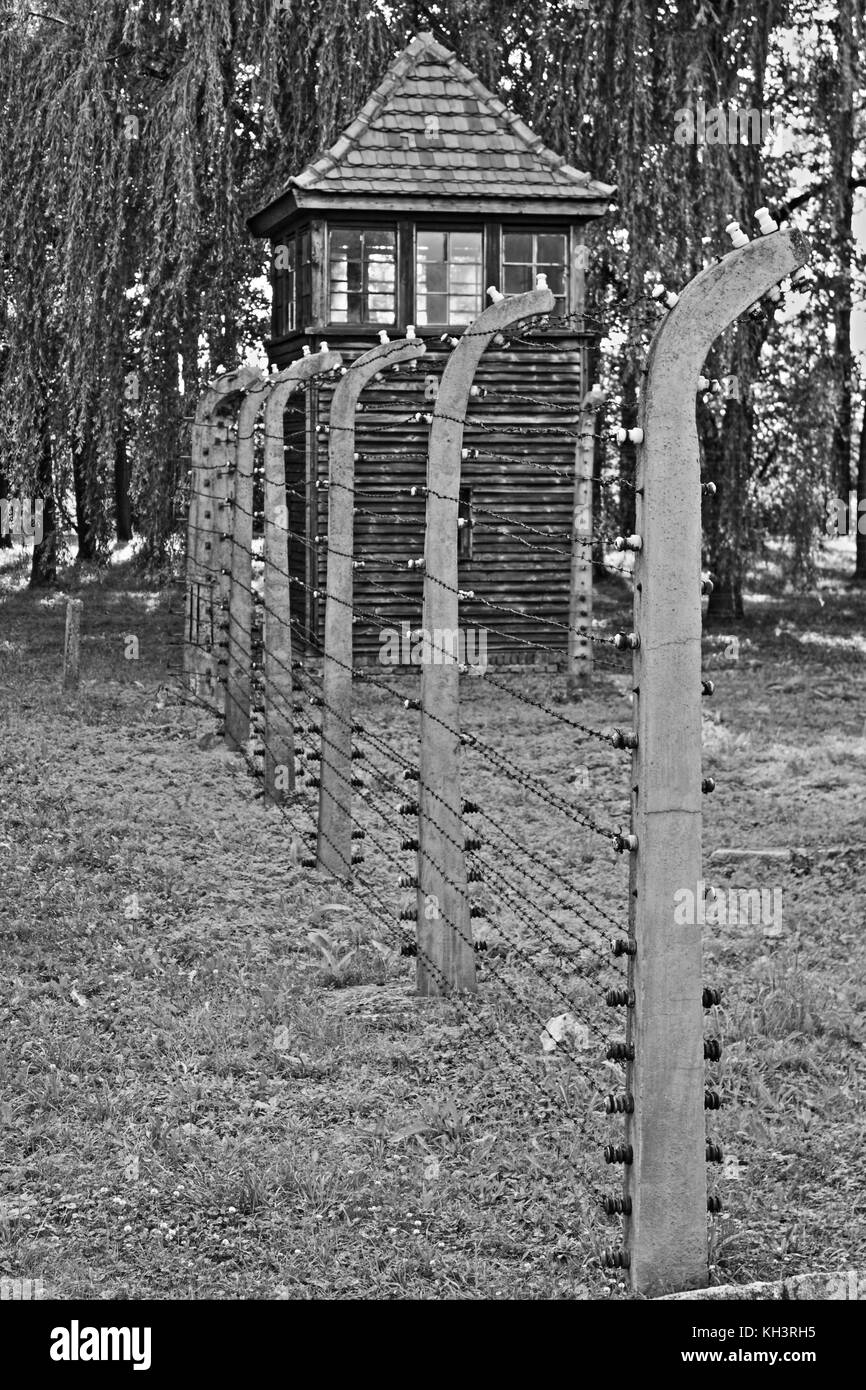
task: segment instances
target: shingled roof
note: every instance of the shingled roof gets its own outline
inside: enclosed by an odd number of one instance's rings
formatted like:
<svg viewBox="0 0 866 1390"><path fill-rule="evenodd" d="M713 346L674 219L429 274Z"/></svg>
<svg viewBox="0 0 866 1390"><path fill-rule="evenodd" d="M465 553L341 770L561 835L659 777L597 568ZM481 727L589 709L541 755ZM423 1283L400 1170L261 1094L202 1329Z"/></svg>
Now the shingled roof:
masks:
<svg viewBox="0 0 866 1390"><path fill-rule="evenodd" d="M417 201L468 199L553 202L557 205L580 203L588 216L602 211L615 189L572 167L488 90L470 70L429 34L421 33L400 53L364 107L329 150L291 178L284 194L269 209L289 201L298 207L370 204L371 199L395 198ZM257 225L267 209L250 221L254 231L267 229Z"/></svg>

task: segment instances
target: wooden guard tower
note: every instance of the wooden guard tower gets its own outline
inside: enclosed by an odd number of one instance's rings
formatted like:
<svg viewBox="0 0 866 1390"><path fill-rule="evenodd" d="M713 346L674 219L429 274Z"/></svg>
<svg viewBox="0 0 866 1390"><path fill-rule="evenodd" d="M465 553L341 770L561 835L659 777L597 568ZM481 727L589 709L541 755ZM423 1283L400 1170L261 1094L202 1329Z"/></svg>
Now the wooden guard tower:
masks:
<svg viewBox="0 0 866 1390"><path fill-rule="evenodd" d="M586 225L605 212L614 189L567 164L431 35L421 33L400 54L359 114L329 150L288 181L285 191L249 219L254 235L270 238L273 294L270 360L281 369L324 340L348 362L377 344L383 331L395 339L412 327L428 346L417 373L403 372L365 389L357 431L356 554L371 557L355 574L355 605L375 617L355 624L356 655L374 657L384 631L420 623L422 579L406 562L423 550L424 497L409 490L426 483L427 421L450 343L487 305L489 285L510 296L533 288L541 271L557 299L550 325L533 340L494 345L484 356L475 381L491 394L474 399L464 436L468 451L461 484L460 585L471 591L475 581L494 602L525 611L525 618L507 614L500 630L492 611L467 599L461 605L462 622L486 629L488 660L520 661L536 654L507 634L565 649L565 633L535 622L535 615L567 622L575 441L554 431L576 430L599 326L585 317ZM328 447L326 426L333 387L312 388L286 421L286 462L291 540L290 569L302 583L294 588L296 639L320 651L324 617L325 549L314 539L326 532ZM549 549L529 549L510 520L526 521L552 535Z"/></svg>

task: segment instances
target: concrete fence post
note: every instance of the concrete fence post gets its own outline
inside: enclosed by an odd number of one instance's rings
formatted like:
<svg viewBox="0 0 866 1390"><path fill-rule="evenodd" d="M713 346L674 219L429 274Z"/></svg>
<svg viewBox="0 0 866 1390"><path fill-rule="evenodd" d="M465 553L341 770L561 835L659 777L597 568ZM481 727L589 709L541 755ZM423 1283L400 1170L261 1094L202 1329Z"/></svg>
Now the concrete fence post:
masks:
<svg viewBox="0 0 866 1390"><path fill-rule="evenodd" d="M256 421L267 400L270 380L265 377L249 386L238 413L233 496L231 511L230 573L228 608L228 636L226 680L225 741L229 748L236 750L245 747L250 735L252 639L253 614L252 563L255 439Z"/></svg>
<svg viewBox="0 0 866 1390"><path fill-rule="evenodd" d="M465 416L475 373L483 352L494 336L523 320L552 311L555 300L548 288L498 300L467 327L444 367L433 412L428 454L423 627L426 638L421 668L421 751L419 789L419 841L417 887L417 989L422 996L477 989L464 849L464 825L459 774L460 763L458 533L461 456Z"/></svg>
<svg viewBox="0 0 866 1390"><path fill-rule="evenodd" d="M593 661L592 642L581 633L590 631L592 620L592 600L593 474L596 414L604 404L605 392L593 388L585 395L580 414L575 453L575 473L574 506L571 545L571 560L567 655L568 691L572 694L580 683L588 681L592 677Z"/></svg>
<svg viewBox="0 0 866 1390"><path fill-rule="evenodd" d="M254 368L243 367L215 378L200 396L192 429L189 509L187 535L185 624L183 656L184 681L193 694L214 697L217 683L217 663L214 648L218 626L217 611L218 593L229 592L221 572L228 551L220 536L230 524L226 501L229 495L226 468L231 460L232 444L229 438L229 425L240 398L258 378Z"/></svg>
<svg viewBox="0 0 866 1390"><path fill-rule="evenodd" d="M637 738L632 771L632 831L637 841L631 855L629 986L635 1002L628 1010L627 1037L635 1055L627 1062L626 1087L634 1108L626 1117L626 1140L633 1154L625 1169L625 1239L634 1291L647 1295L705 1286L708 1277L701 937L697 910L689 922L680 908L690 892L695 909L701 876L701 485L695 403L699 375L712 342L756 301L808 259L809 245L799 232L787 231L760 238L734 251L690 281L659 328L650 349L638 423L644 434L637 451L637 550L635 568L634 629L640 640L634 655L634 728Z"/></svg>
<svg viewBox="0 0 866 1390"><path fill-rule="evenodd" d="M352 853L351 778L352 692L353 663L355 418L359 396L364 386L378 373L390 367L417 360L426 350L423 340L411 339L382 344L356 359L336 387L330 409L328 519L327 590L324 640L321 775L318 818L317 867L343 878L351 872Z"/></svg>
<svg viewBox="0 0 866 1390"><path fill-rule="evenodd" d="M289 397L307 381L341 366L340 353L324 351L300 358L271 379L265 408L264 493L264 639L263 643L265 719L265 797L279 803L295 786L295 757L293 699L291 616L292 610L289 565L289 525L285 473L284 414Z"/></svg>

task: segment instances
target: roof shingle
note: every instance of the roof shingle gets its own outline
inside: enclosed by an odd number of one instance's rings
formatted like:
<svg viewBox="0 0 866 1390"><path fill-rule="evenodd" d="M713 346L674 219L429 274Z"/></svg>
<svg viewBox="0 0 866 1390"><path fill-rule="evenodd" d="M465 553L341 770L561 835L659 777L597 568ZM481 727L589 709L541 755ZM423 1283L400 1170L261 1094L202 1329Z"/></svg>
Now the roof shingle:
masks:
<svg viewBox="0 0 866 1390"><path fill-rule="evenodd" d="M289 180L289 187L312 193L318 187L347 196L375 193L428 194L430 177L437 179L442 189L456 195L540 199L609 198L615 188L591 179L545 146L543 140L481 84L480 80L429 34L419 34L393 62L387 74L357 116L330 149Z"/></svg>

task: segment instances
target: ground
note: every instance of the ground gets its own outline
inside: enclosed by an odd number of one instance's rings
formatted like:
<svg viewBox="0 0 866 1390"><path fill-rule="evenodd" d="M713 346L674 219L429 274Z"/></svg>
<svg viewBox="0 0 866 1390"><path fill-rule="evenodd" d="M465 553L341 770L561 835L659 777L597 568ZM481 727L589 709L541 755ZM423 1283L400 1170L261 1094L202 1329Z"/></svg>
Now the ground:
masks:
<svg viewBox="0 0 866 1390"><path fill-rule="evenodd" d="M562 719L604 729L630 721L626 664L605 651L592 691L571 699L554 673L465 679L465 724L500 753L499 764L469 751L464 792L478 801L483 878L475 900L488 909L478 997L446 1003L414 997L414 960L400 953L398 872L412 867L397 845L406 786L383 746L412 761L417 717L398 710L409 683L363 689L358 713L369 734L357 818L369 830L354 892L302 866L315 792L306 786L286 813L266 806L242 756L224 751L213 716L180 698L179 589L145 583L126 568L63 577L84 602L80 689L59 687L65 595L28 593L22 564L5 555L0 623L3 777L0 828L0 945L4 958L0 1055L0 1276L40 1278L50 1298L626 1298L622 1275L601 1268L599 1252L617 1242L618 1223L600 1215L597 1196L620 1185L600 1150L623 1133L598 1102L623 1076L603 1051L622 1023L601 995L624 978L609 943L625 916L625 862L572 815L588 808L602 826L627 825L627 760ZM858 879L866 782L864 597L842 582L839 555L828 553L814 594L785 594L769 561L758 573L743 626L706 633L704 663L717 685L705 713L705 771L718 785L705 800L705 877L716 886L782 889L781 921L706 927L704 981L724 994L707 1027L725 1043L721 1062L707 1069L725 1104L707 1123L726 1158L708 1172L725 1210L710 1221L713 1283L866 1265L863 1092L864 902ZM571 1009L590 1026L576 1048L541 1049L544 1022ZM627 619L626 595L605 585L599 612ZM737 858L732 850L779 850L777 857ZM298 679L314 693L314 671Z"/></svg>

